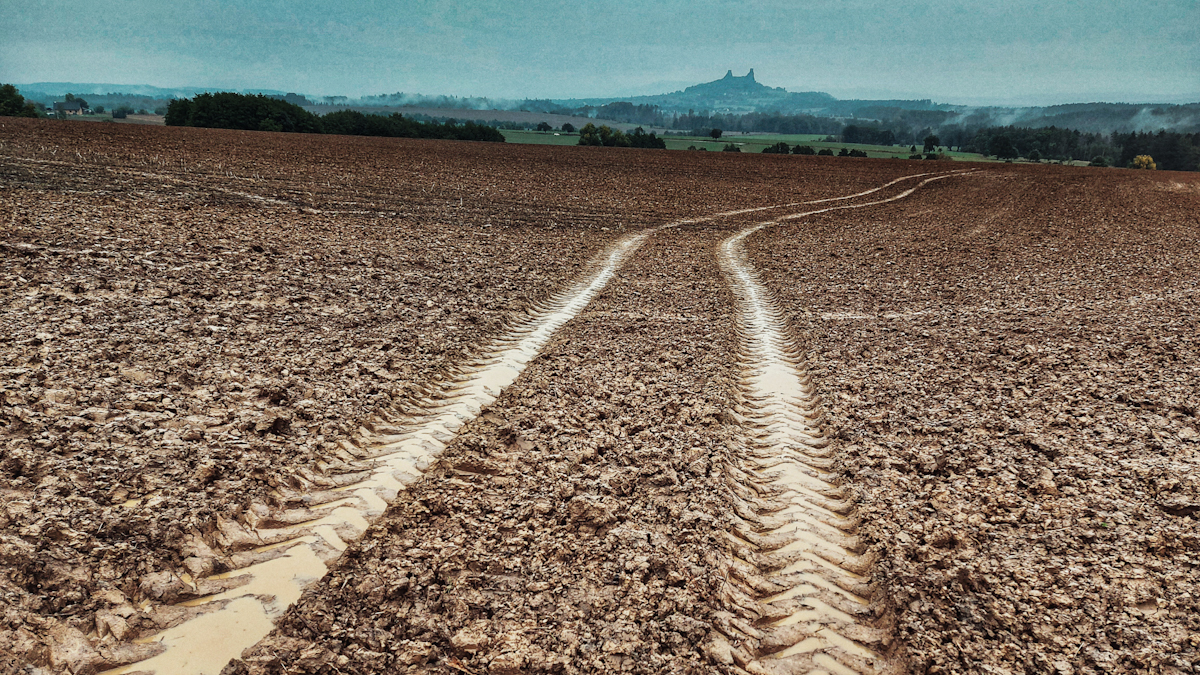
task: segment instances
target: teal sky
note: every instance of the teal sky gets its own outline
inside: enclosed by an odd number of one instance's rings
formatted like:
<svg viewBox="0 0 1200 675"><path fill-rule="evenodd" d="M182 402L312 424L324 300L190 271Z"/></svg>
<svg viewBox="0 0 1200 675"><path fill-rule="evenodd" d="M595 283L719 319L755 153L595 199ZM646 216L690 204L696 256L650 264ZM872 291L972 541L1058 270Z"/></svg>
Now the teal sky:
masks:
<svg viewBox="0 0 1200 675"><path fill-rule="evenodd" d="M821 90L842 98L925 98L960 103L1029 104L1077 101L1200 102L1200 3L1196 0L1037 0L971 1L960 0L660 1L475 0L452 3L431 1L193 0L6 0L0 28L0 82L64 81L275 89L321 95L397 92L505 97L585 97L660 93L754 68L759 82L796 91Z"/></svg>

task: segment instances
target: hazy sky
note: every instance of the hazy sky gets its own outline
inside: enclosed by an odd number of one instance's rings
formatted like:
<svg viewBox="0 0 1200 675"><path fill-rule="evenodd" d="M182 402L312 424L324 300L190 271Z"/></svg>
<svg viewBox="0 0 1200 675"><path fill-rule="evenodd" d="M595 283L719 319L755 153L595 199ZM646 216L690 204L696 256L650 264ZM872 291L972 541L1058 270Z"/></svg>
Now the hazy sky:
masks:
<svg viewBox="0 0 1200 675"><path fill-rule="evenodd" d="M1200 100L1200 0L769 0L747 1L693 0L465 0L453 3L428 0L4 0L0 34L0 82L65 81L277 89L319 95L397 92L514 97L616 96L664 92L754 68L759 82L796 91L821 90L839 97L931 98L943 102L1019 104L1090 100L1183 102Z"/></svg>

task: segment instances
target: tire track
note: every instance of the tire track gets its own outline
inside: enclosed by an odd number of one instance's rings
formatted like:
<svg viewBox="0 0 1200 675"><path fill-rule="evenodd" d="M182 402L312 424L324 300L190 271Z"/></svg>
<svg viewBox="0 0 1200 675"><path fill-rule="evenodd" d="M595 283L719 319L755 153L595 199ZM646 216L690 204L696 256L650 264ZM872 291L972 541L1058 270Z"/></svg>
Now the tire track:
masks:
<svg viewBox="0 0 1200 675"><path fill-rule="evenodd" d="M733 210L673 222L625 236L598 257L582 281L530 309L531 317L488 345L481 357L451 372L447 384L425 389L420 396L366 423L351 442L341 441L336 458L330 458L336 476L320 476L311 472L291 477L293 485L277 483L277 498L288 508L251 514L249 527L233 520L219 520L219 539L232 571L197 580L184 575L178 579L201 597L176 605L175 625L141 642L157 654L109 671L105 675L134 673L217 674L228 662L269 634L277 617L298 600L305 589L325 575L329 567L351 543L358 540L407 486L420 479L466 422L474 418L520 375L556 332L594 299L623 265L651 235L665 229L754 212L848 199L881 190L909 176L855 195L788 204ZM217 553L203 541L191 542L196 552L214 557Z"/></svg>
<svg viewBox="0 0 1200 675"><path fill-rule="evenodd" d="M874 561L857 540L852 493L832 470L837 457L823 430L822 404L809 376L802 348L792 336L784 315L747 260L743 243L749 235L776 223L830 211L879 205L905 198L928 183L962 173L938 174L893 197L864 203L837 206L789 215L748 227L723 242L718 255L723 272L738 302L740 353L744 375L740 386L741 420L747 436L738 451L739 466L729 468L728 483L735 497L733 525L729 535L735 556L731 566L744 594L756 600L751 609L759 615L758 625L742 628L743 645L720 644L716 647L751 673L880 673L892 670L884 657L891 640L887 631L872 625L875 611L866 577ZM752 653L745 645L757 645Z"/></svg>

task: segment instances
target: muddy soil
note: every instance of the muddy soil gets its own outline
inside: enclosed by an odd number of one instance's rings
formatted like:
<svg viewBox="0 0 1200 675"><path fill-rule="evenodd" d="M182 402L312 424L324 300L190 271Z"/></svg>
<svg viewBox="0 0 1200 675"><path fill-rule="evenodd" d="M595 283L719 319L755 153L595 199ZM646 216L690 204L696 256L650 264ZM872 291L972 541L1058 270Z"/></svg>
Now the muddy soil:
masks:
<svg viewBox="0 0 1200 675"><path fill-rule="evenodd" d="M6 224L0 258L1 325L0 462L1 658L62 672L117 665L146 651L129 643L186 617L174 604L214 590L193 581L238 566L239 534L285 494L324 489L349 470L344 443L373 434L372 413L404 408L534 304L578 277L591 256L623 232L706 213L850 193L912 171L908 166L860 163L831 172L832 163L692 157L677 153L625 153L354 138L331 138L6 120L0 128L0 217Z"/></svg>
<svg viewBox="0 0 1200 675"><path fill-rule="evenodd" d="M835 212L765 230L753 238L754 259L806 343L815 379L828 405L830 423L843 446L841 471L860 494L860 534L881 557L873 576L895 609L900 656L912 672L1188 673L1200 666L1200 344L1196 318L1200 310L1200 203L1192 176L1012 168L932 183L922 197L846 216Z"/></svg>
<svg viewBox="0 0 1200 675"><path fill-rule="evenodd" d="M466 428L443 456L442 465L384 517L320 585L280 622L280 629L228 672L378 672L456 663L468 672L682 672L708 662L702 647L720 614L721 580L710 560L726 548L718 526L726 508L718 477L731 431L725 425L734 370L730 300L711 251L722 232L691 229L663 232L642 248L626 273L571 324L489 411Z"/></svg>

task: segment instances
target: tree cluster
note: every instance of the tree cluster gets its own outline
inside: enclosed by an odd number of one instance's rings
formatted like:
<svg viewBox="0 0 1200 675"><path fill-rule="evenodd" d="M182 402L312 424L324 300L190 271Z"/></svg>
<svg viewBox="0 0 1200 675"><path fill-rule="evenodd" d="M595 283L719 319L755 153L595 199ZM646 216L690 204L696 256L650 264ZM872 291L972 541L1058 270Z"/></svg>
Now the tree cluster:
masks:
<svg viewBox="0 0 1200 675"><path fill-rule="evenodd" d="M896 135L892 130L880 128L876 126L851 124L844 127L841 133L842 141L846 143L877 145L893 145L896 141Z"/></svg>
<svg viewBox="0 0 1200 675"><path fill-rule="evenodd" d="M451 118L443 123L415 121L396 113L387 116L368 114L350 110L342 110L319 117L290 102L261 95L247 95L225 92L214 94L201 94L192 99L173 100L167 107L165 123L169 126L187 126L211 128L412 138L424 138L504 142L504 136L495 128L470 122L459 124Z"/></svg>
<svg viewBox="0 0 1200 675"><path fill-rule="evenodd" d="M708 135L708 130L718 128L728 131L777 133L782 134L836 134L842 131L842 122L831 118L823 118L810 115L782 115L778 113L718 114L712 115L690 111L685 115L677 115L671 119L669 125L671 129L692 131L694 135Z"/></svg>
<svg viewBox="0 0 1200 675"><path fill-rule="evenodd" d="M497 129L468 121L461 124L451 118L442 123L416 121L395 113L386 116L367 114L351 110L344 110L327 114L319 118L324 133L332 134L408 138L418 138L504 142L504 137Z"/></svg>
<svg viewBox="0 0 1200 675"><path fill-rule="evenodd" d="M630 135L602 124L598 127L592 123L587 123L580 131L578 145L586 146L626 147L666 149L665 141L652 132L647 134L642 127L637 127Z"/></svg>
<svg viewBox="0 0 1200 675"><path fill-rule="evenodd" d="M977 131L973 138L963 145L964 150L978 152L1006 159L1021 157L1043 159L1091 161L1094 166L1132 166L1136 157L1142 155L1153 156L1158 168L1166 170L1195 171L1200 170L1200 134L1162 131L1155 133L1114 133L1110 135L1083 133L1075 130L1052 127L1033 129L1009 126L984 128Z"/></svg>
<svg viewBox="0 0 1200 675"><path fill-rule="evenodd" d="M39 117L36 107L32 102L27 102L14 86L10 84L2 84L0 88L0 116L19 117Z"/></svg>

